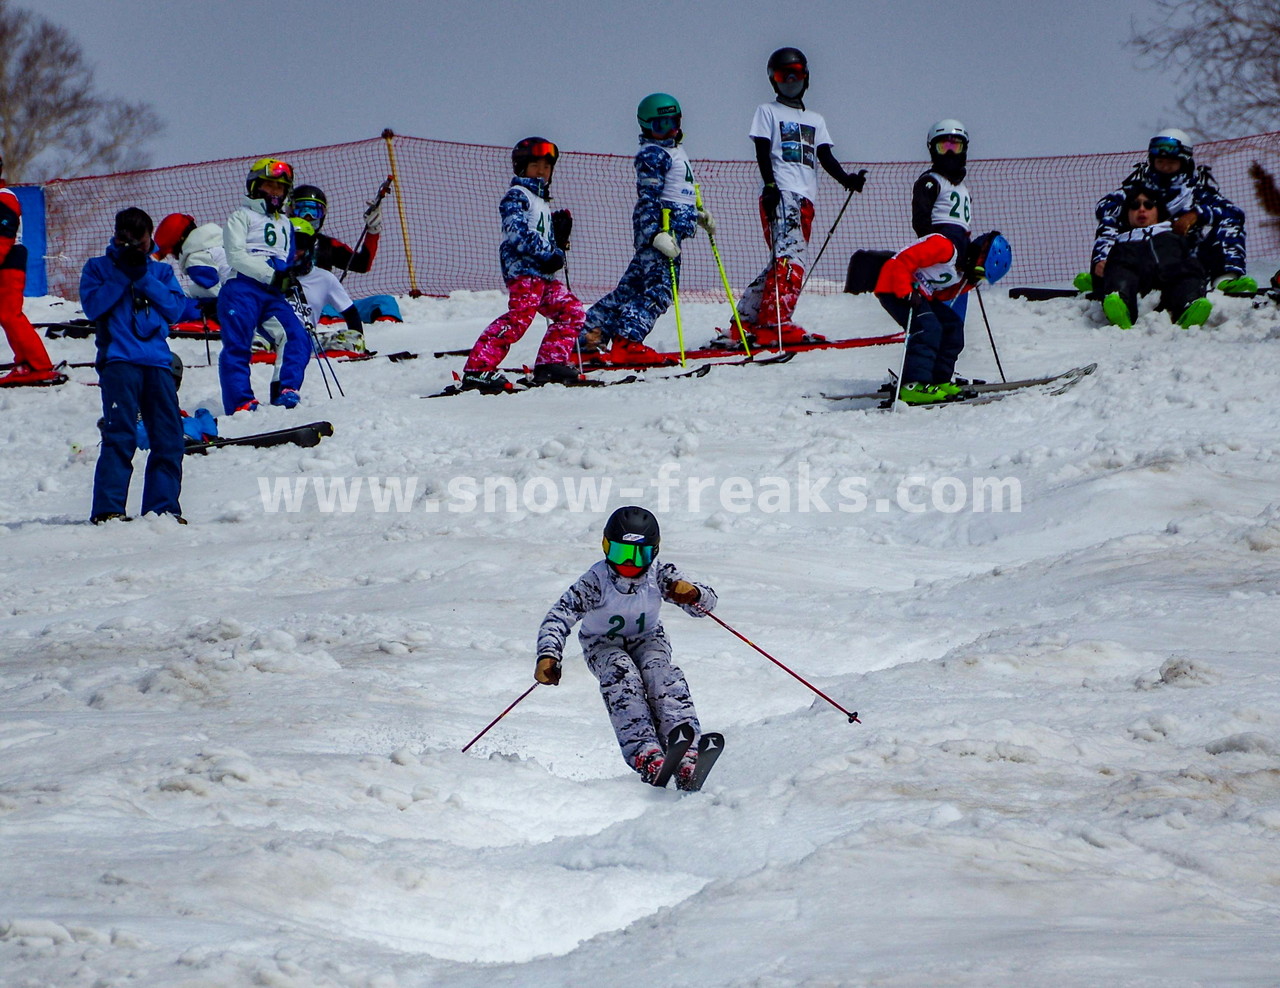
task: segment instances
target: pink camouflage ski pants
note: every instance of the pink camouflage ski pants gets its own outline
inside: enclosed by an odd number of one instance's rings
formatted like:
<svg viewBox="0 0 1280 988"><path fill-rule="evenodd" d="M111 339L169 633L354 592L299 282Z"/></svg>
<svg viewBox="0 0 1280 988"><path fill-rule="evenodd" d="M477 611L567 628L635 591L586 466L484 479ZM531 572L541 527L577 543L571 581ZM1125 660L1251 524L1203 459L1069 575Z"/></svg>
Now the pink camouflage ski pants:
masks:
<svg viewBox="0 0 1280 988"><path fill-rule="evenodd" d="M580 301L558 280L525 275L509 283L508 311L490 324L474 344L464 369L469 372L496 371L513 345L521 339L538 313L545 316L550 324L539 348L535 363L541 365L570 363L576 341L584 321L584 313Z"/></svg>

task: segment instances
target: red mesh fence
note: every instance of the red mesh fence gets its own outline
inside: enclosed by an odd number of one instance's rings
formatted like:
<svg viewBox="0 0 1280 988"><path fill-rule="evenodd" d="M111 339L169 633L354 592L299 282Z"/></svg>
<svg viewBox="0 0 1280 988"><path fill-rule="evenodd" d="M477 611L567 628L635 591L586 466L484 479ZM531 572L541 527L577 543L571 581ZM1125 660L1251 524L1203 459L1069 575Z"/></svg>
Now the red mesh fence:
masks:
<svg viewBox="0 0 1280 988"><path fill-rule="evenodd" d="M82 263L105 248L117 209L138 204L158 220L169 212L189 212L200 222L224 222L243 196L245 174L254 159L268 153L292 162L298 182L317 185L327 192L330 209L324 231L353 245L361 232L363 207L395 164L399 184L384 204L384 227L379 253L371 273L348 275L347 284L356 295L502 288L497 255L500 228L497 205L510 179L510 149L399 137L278 153L265 148L251 157L49 183L46 187L50 293L75 299ZM1087 266L1094 230L1093 203L1122 180L1146 152L1043 158L976 160L970 163L968 183L974 198L974 230L1002 229L1013 245L1015 261L1007 284L1063 283ZM576 225L568 268L569 284L587 302L611 290L631 257L634 175L631 156L566 152L555 170L555 207L572 209ZM840 291L849 254L860 248L895 248L910 241L910 191L925 162L846 164L870 170L865 193L854 195L809 285L811 292ZM1210 165L1225 194L1246 210L1250 255L1280 256L1280 200L1273 177L1280 173L1280 132L1198 146L1196 163ZM754 161L694 161L705 202L718 221L717 245L737 293L768 263L756 206L758 175ZM720 276L704 236L686 246L680 291L690 298L722 298ZM814 257L844 204L847 193L822 176L810 258Z"/></svg>

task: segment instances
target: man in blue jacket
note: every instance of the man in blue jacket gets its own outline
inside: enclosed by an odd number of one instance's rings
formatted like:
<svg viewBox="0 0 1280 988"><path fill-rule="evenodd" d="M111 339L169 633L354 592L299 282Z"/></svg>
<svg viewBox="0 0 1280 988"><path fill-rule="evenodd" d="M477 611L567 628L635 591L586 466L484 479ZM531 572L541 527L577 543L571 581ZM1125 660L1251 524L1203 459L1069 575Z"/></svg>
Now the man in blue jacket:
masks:
<svg viewBox="0 0 1280 988"><path fill-rule="evenodd" d="M137 423L140 414L151 444L145 470L141 513L172 514L182 521L179 501L185 443L168 340L170 323L181 318L188 302L169 265L151 260L153 223L147 212L131 206L116 214L115 233L103 256L92 258L83 267L79 290L83 312L96 323L97 361L103 407L101 452L96 467L90 520L96 524L127 517L125 512L133 459L137 446Z"/></svg>

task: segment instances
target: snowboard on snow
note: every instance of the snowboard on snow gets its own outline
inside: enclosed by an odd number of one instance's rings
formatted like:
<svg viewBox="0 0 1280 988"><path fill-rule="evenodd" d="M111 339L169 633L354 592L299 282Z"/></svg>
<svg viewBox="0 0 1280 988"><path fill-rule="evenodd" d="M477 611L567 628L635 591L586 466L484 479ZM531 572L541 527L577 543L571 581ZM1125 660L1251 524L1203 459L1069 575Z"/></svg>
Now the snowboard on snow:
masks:
<svg viewBox="0 0 1280 988"><path fill-rule="evenodd" d="M222 437L201 442L188 442L185 449L186 454L204 453L211 449L227 446L249 446L261 448L291 444L303 447L312 447L318 444L322 438L333 434L333 425L326 421L318 421L290 428L236 437Z"/></svg>

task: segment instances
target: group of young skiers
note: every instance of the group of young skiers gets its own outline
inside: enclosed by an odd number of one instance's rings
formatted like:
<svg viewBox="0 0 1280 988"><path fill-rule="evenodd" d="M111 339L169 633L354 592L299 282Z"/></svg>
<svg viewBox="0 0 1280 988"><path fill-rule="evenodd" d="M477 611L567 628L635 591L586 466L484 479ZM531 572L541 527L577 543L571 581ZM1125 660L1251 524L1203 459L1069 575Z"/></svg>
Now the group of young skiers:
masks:
<svg viewBox="0 0 1280 988"><path fill-rule="evenodd" d="M321 311L330 304L344 317L349 348L363 351L363 322L332 268L369 271L382 229L378 199L365 214L365 232L355 250L321 232L329 203L320 188L295 184L290 164L263 157L248 170L243 201L222 226L174 212L158 224L136 206L119 211L107 251L85 263L79 288L84 313L95 322L103 414L90 520L123 519L140 421L149 443L141 512L180 516L184 430L176 393L181 371L167 345L170 325L183 319L217 320L222 342L218 366L226 414L257 409L249 370L256 339L279 351L270 404L296 407ZM509 304L470 348L460 387L494 393L512 387L500 365L539 313L549 322L533 367L533 384L578 382L583 353L604 365L632 367L666 362L645 341L678 289L682 247L701 228L714 238L716 223L701 200L683 137L681 104L669 93L652 93L638 104L633 256L614 289L586 310L560 277L571 242L573 216L549 205L559 148L542 136L523 139L512 149L513 178L499 205L502 227L499 256ZM659 521L643 506L625 506L612 513L603 531L603 556L550 608L537 635L535 682L558 685L565 641L576 623L587 666L597 678L623 757L648 783L699 789L723 739L702 732L684 675L674 663L659 611L666 601L699 618L716 608L716 593L658 558ZM1206 167L1196 168L1188 135L1171 128L1151 138L1148 159L1096 205L1098 228L1090 270L1076 278L1077 289L1095 293L1109 322L1127 330L1135 321L1139 296L1158 289L1170 318L1184 328L1203 324L1211 312L1210 283L1226 293L1250 294L1258 287L1245 273L1244 213L1221 194ZM966 293L1004 277L1012 264L1012 247L999 230L973 235L973 201L965 182L969 136L962 122L946 118L926 132L930 164L911 190L911 220L919 240L879 259L869 284L889 316L906 330L906 349L897 396L907 404L931 404L956 398L955 364L963 348ZM867 171L848 172L838 163L824 117L804 104L811 77L804 53L790 47L775 50L765 66L775 98L757 107L749 130L760 175L759 211L769 262L740 297L725 345L785 346L814 340L792 320L805 277L820 167L851 195L864 189ZM25 249L16 240L22 207L0 178L0 320L14 353L14 367L0 385L56 383L61 376L21 309ZM169 256L189 281L189 295L179 286Z"/></svg>
<svg viewBox="0 0 1280 988"><path fill-rule="evenodd" d="M714 238L715 222L698 197L692 164L683 147L682 112L676 96L654 92L638 104L639 146L635 158L634 255L615 289L586 310L556 275L563 267L573 221L566 210L550 210L550 188L560 150L547 138L527 137L512 150L514 177L500 207L504 235L499 253L510 296L508 310L487 328L471 350L462 377L461 388L498 392L513 387L498 365L540 312L550 323L535 363L532 383L573 382L584 354L599 366L637 367L669 360L644 343L658 317L669 309L679 278L682 244L702 227ZM1137 315L1137 296L1159 289L1170 318L1185 329L1205 323L1213 307L1206 294L1211 283L1226 294L1253 294L1258 286L1245 272L1244 214L1219 191L1207 167L1195 168L1192 144L1183 132L1169 128L1150 140L1149 159L1096 205L1099 223L1092 270L1076 279L1079 290L1098 292L1108 321L1128 329ZM998 230L972 237L973 201L965 182L969 137L961 121L946 118L929 128L926 141L932 164L912 188L911 223L920 239L887 258L872 289L893 319L908 332L899 398L910 405L949 401L962 391L954 381L955 360L963 348L967 292L1000 279L1012 265L1012 246ZM806 273L819 166L851 194L864 189L866 169L850 174L837 162L825 119L803 102L810 82L807 58L796 48L782 48L770 55L766 70L776 98L757 107L750 130L761 179L759 208L770 261L744 292L735 309L742 321L728 330L725 345L741 345L740 334L763 348L815 340L793 322L793 315ZM1133 208L1144 201L1157 204L1154 211Z"/></svg>
<svg viewBox="0 0 1280 988"><path fill-rule="evenodd" d="M142 512L181 516L180 493L186 434L176 392L181 366L167 345L172 325L184 320L216 318L221 340L218 370L225 414L254 411L258 405L249 374L256 339L263 338L278 352L269 402L285 408L295 408L314 345L314 327L325 304L337 307L361 346L363 327L352 300L325 264L344 263L368 269L376 252L381 219L376 202L366 214L366 235L361 253L319 232L328 205L323 192L312 185L294 188L293 169L287 162L265 157L253 163L247 175L244 199L223 225L199 225L187 214L169 214L156 228L147 212L134 206L119 211L106 253L85 263L79 286L82 309L95 326L98 374L103 408L101 449L95 473L91 519L95 524L124 518L134 455L143 436L149 448L142 495ZM167 258L174 255L192 287L189 297L179 285Z"/></svg>

